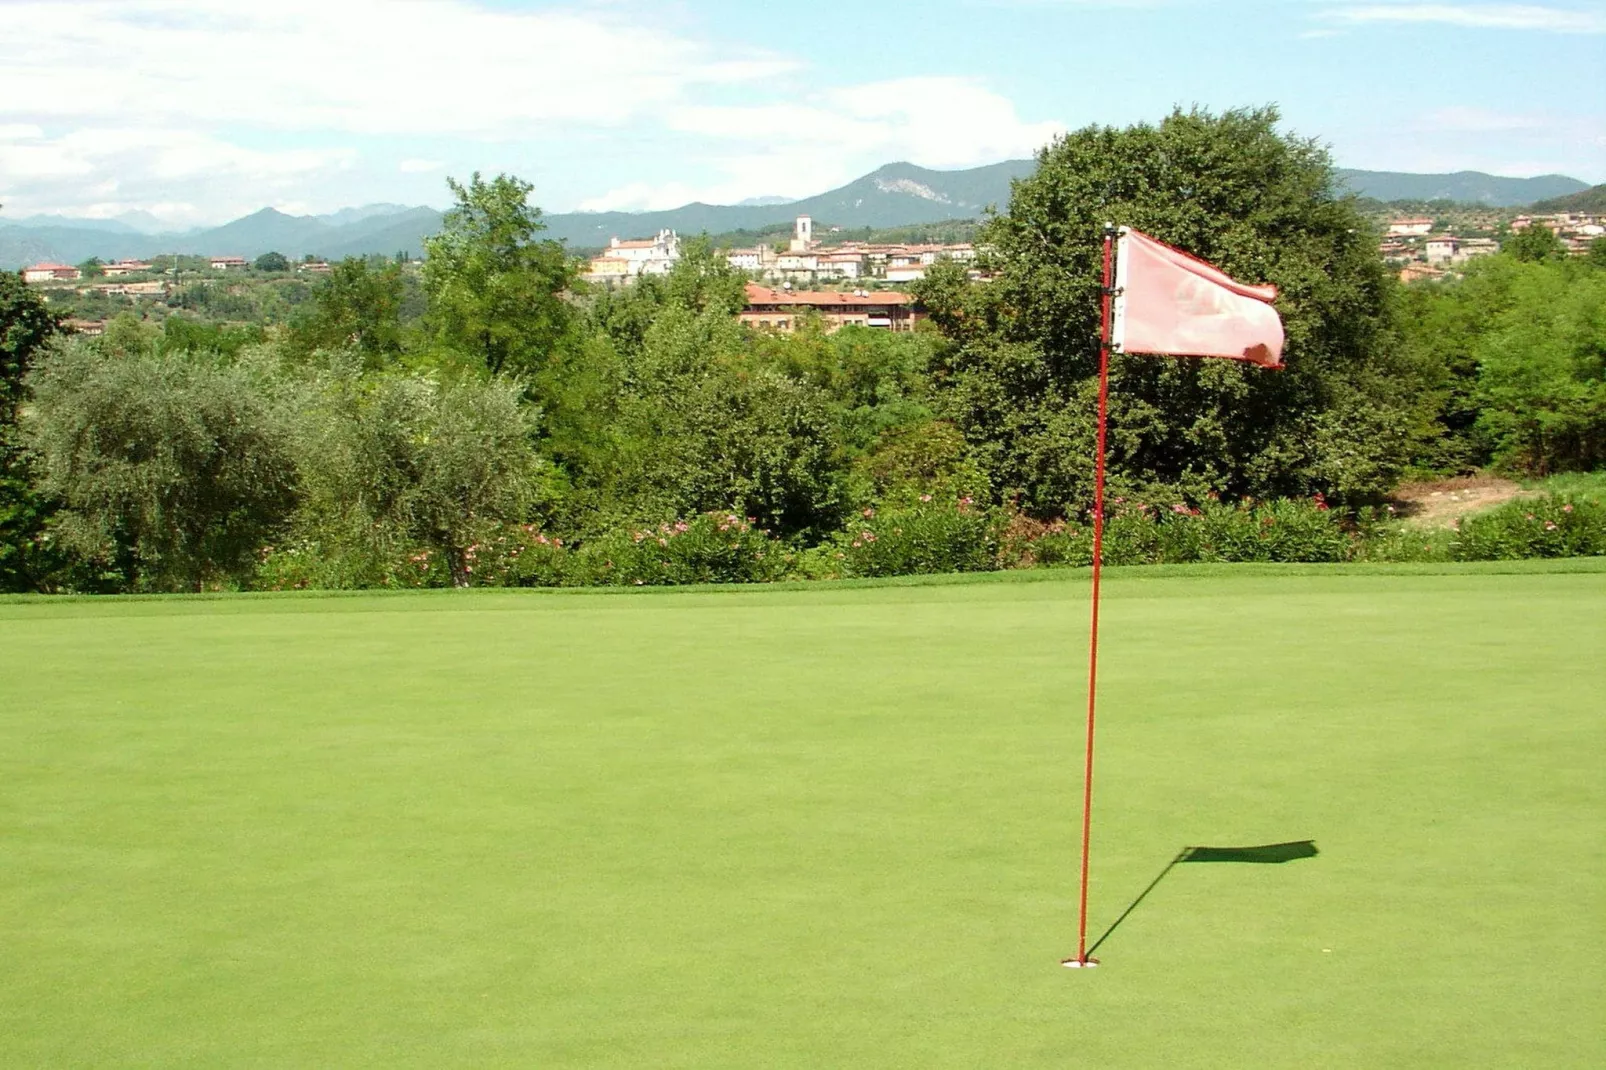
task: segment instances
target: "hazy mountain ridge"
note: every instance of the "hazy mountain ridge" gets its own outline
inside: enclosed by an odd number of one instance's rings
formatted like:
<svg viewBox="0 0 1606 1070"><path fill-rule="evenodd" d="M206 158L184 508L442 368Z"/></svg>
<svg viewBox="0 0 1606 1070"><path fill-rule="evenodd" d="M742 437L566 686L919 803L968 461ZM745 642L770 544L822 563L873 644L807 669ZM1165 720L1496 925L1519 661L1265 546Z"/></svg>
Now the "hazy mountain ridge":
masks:
<svg viewBox="0 0 1606 1070"><path fill-rule="evenodd" d="M1007 208L1012 180L1032 174L1037 162L1024 158L966 170L938 171L904 163L891 163L842 187L799 201L726 205L690 204L664 211L560 213L546 216L547 236L568 242L575 249L604 248L612 237L645 237L665 228L688 234L754 231L787 223L804 213L823 226L886 228L979 218L989 206ZM219 227L155 235L143 232L133 213L123 222L34 217L24 220L0 220L0 268L13 269L44 259L76 264L92 256L109 259L179 253L254 257L273 250L297 259L306 254L330 258L369 254L421 253L423 238L440 230L441 213L427 207L375 204L316 216L292 216L269 207ZM1475 172L1429 175L1340 169L1335 173L1345 189L1380 201L1446 199L1506 208L1592 191L1584 182L1558 175L1514 179Z"/></svg>
<svg viewBox="0 0 1606 1070"><path fill-rule="evenodd" d="M1551 213L1574 212L1589 214L1606 214L1606 184L1601 184L1567 195L1535 203L1529 207L1536 213Z"/></svg>
<svg viewBox="0 0 1606 1070"><path fill-rule="evenodd" d="M1587 189L1587 184L1571 177L1551 174L1527 178L1501 177L1473 171L1439 174L1423 174L1337 169L1336 174L1342 184L1355 194L1381 201L1427 201L1440 200L1497 207L1519 207L1549 198L1567 195Z"/></svg>

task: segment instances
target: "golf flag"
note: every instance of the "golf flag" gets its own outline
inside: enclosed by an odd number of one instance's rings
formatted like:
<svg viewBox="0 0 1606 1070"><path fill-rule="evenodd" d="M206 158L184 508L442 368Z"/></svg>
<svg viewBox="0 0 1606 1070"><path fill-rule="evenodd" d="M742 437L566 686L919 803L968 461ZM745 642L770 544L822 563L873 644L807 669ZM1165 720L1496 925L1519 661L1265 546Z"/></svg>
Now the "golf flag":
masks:
<svg viewBox="0 0 1606 1070"><path fill-rule="evenodd" d="M1284 335L1280 318L1271 303L1277 298L1276 286L1241 284L1210 264L1124 226L1120 229L1117 250L1112 348L1119 352L1240 359L1268 368L1280 368Z"/></svg>

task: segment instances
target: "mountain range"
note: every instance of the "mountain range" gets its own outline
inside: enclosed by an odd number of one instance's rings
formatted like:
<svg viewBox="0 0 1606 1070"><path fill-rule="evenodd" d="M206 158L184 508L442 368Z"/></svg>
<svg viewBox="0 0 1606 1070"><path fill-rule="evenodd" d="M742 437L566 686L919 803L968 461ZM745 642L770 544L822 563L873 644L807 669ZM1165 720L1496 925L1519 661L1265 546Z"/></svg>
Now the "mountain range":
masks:
<svg viewBox="0 0 1606 1070"><path fill-rule="evenodd" d="M150 233L154 218L137 212L112 220L90 220L44 215L8 221L0 215L0 268L9 269L44 260L78 263L93 256L106 260L177 253L255 257L272 250L297 258L306 253L331 259L372 253L421 252L423 238L440 230L441 213L428 207L374 204L318 216L293 216L268 207L219 227L175 233ZM957 171L937 171L905 163L889 164L838 189L793 202L763 196L738 205L689 204L676 209L650 212L559 213L545 216L549 235L579 250L605 247L612 237L644 237L666 228L685 234L717 234L774 227L806 213L825 226L883 228L977 218L990 206L1007 207L1012 180L1032 174L1037 162L1028 158ZM1512 179L1475 172L1429 175L1340 169L1336 177L1348 191L1378 200L1448 200L1507 207L1576 194L1589 188L1584 182L1558 175Z"/></svg>

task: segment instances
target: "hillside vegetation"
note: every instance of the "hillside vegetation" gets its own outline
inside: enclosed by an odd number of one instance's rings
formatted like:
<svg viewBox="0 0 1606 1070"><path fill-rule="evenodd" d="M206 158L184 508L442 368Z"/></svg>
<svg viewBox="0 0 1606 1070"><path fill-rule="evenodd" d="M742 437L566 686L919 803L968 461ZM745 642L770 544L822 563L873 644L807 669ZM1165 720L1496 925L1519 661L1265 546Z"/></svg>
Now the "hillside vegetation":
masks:
<svg viewBox="0 0 1606 1070"><path fill-rule="evenodd" d="M1176 113L1157 124L1079 130L1047 147L1005 211L978 231L988 283L940 261L915 291L930 321L910 334L855 327L832 334L805 315L791 334L747 329L739 321L747 281L705 242L691 239L673 272L618 290L588 290L515 177L452 183L455 203L419 264L349 258L320 281L264 270L256 287L218 278L175 288L162 318L114 317L101 337L52 338L59 314L14 275L5 276L7 385L0 577L8 588L91 591L374 586L651 584L859 576L1084 564L1090 559L1101 224L1112 216L1279 291L1288 368L1272 373L1237 362L1122 356L1111 370L1109 559L1132 563L1239 560L1473 559L1606 553L1601 507L1560 496L1428 540L1395 538L1386 498L1400 480L1497 467L1523 476L1598 469L1606 459L1606 273L1596 257L1564 259L1553 241L1521 241L1441 285L1402 288L1384 264L1354 198L1334 195L1330 160L1318 146L1280 133L1270 110Z"/></svg>

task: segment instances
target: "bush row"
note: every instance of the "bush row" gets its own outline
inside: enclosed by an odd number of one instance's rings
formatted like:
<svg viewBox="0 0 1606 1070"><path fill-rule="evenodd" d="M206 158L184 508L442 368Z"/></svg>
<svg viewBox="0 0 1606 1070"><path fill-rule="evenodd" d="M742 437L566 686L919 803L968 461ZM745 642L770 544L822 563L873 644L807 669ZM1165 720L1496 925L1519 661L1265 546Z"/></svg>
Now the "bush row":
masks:
<svg viewBox="0 0 1606 1070"><path fill-rule="evenodd" d="M471 585L496 587L643 586L888 576L1041 567L1084 567L1092 564L1093 532L1090 520L1039 522L1012 511L981 509L967 496L910 493L864 509L849 527L819 547L799 551L735 513L717 512L613 533L575 545L530 525L489 528L466 552L462 571ZM1160 506L1117 500L1108 512L1104 536L1105 563L1116 565L1224 562L1461 561L1606 555L1606 506L1587 498L1552 495L1510 502L1445 529L1422 530L1387 519L1343 517L1320 499ZM256 586L268 589L452 586L453 568L433 550L409 547L358 556L312 544L263 549Z"/></svg>

